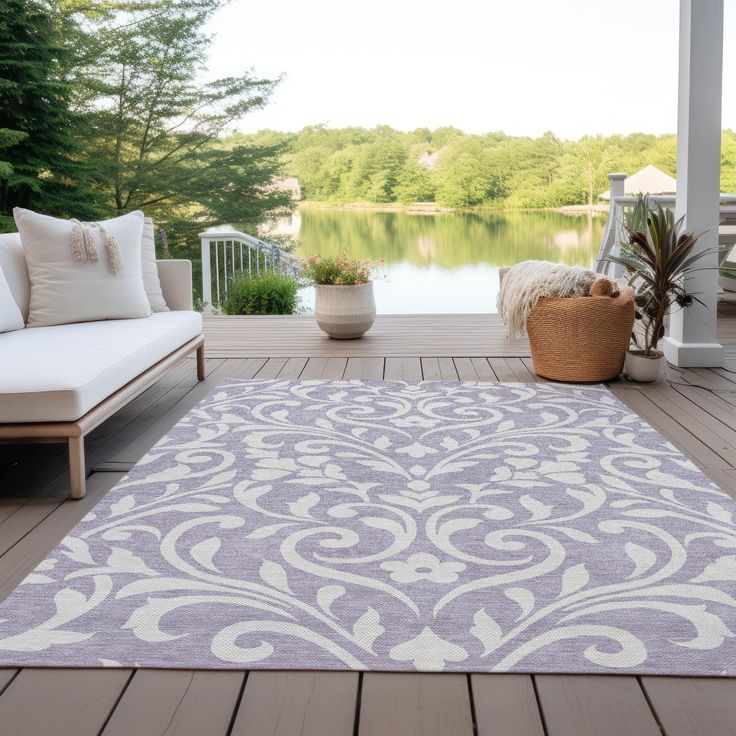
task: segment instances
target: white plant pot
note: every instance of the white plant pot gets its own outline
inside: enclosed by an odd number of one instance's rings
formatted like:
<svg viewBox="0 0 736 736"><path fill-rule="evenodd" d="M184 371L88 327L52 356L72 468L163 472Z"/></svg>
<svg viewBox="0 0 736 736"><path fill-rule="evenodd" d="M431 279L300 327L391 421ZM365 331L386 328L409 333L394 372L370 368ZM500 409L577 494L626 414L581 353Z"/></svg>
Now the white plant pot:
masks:
<svg viewBox="0 0 736 736"><path fill-rule="evenodd" d="M664 362L663 355L659 350L652 357L643 355L640 351L627 351L625 361L625 372L631 380L644 383L654 382L658 379Z"/></svg>
<svg viewBox="0 0 736 736"><path fill-rule="evenodd" d="M361 337L375 322L376 310L372 282L358 285L315 285L315 315L318 326L333 339L352 339Z"/></svg>

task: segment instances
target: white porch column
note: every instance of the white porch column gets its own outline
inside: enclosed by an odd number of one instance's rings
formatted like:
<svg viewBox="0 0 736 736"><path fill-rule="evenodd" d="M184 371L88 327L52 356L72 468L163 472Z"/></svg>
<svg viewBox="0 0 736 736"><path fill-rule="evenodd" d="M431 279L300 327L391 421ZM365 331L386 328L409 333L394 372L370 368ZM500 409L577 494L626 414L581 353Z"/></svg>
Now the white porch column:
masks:
<svg viewBox="0 0 736 736"><path fill-rule="evenodd" d="M718 247L720 155L722 86L723 0L680 0L680 15L676 218L686 214L686 229L696 233L704 233L696 245L696 250L707 251ZM674 312L670 318L669 333L661 345L669 362L682 367L722 367L722 348L716 339L718 261L716 252L698 261L696 268L708 267L686 278L685 290L701 299L705 306L696 303L685 309Z"/></svg>

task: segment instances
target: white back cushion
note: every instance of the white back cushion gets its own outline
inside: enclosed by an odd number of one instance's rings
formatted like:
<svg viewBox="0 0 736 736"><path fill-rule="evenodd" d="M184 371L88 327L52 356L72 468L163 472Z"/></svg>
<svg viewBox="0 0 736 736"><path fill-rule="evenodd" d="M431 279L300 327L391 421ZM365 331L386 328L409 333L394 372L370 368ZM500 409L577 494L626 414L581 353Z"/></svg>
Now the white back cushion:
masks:
<svg viewBox="0 0 736 736"><path fill-rule="evenodd" d="M144 221L142 240L141 263L144 286L152 312L158 312L169 311L163 296L156 263L154 229L152 218L146 217Z"/></svg>
<svg viewBox="0 0 736 736"><path fill-rule="evenodd" d="M97 230L93 233L99 254L98 260L93 262L76 262L72 254L72 233L75 223L39 214L20 208L14 208L14 215L23 246L31 285L31 294L28 327L32 327L109 319L136 318L150 316L151 310L143 284L141 264L141 248L144 213L137 211L99 223L116 239L124 268L116 273L112 271L101 233Z"/></svg>
<svg viewBox="0 0 736 736"><path fill-rule="evenodd" d="M4 274L10 289L23 317L24 322L27 321L29 311L30 295L30 284L25 257L18 232L17 233L0 234L0 269Z"/></svg>
<svg viewBox="0 0 736 736"><path fill-rule="evenodd" d="M12 331L20 329L24 327L24 321L21 313L2 270L0 268L0 333Z"/></svg>

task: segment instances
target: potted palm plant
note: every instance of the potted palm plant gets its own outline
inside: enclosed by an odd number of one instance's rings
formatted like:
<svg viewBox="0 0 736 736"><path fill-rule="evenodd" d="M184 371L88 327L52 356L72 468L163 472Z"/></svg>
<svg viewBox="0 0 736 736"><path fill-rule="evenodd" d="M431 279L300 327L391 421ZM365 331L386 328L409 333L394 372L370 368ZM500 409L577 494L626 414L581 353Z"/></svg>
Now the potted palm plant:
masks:
<svg viewBox="0 0 736 736"><path fill-rule="evenodd" d="M667 316L674 307L684 308L696 301L703 303L685 289L684 278L707 252L692 253L699 236L683 230L683 218L676 220L671 210L662 208L659 204L650 202L647 195L640 197L624 224L626 239L621 245L618 255L610 256L610 260L625 267L629 284L634 288L637 318L632 336L633 347L627 353L624 370L633 381L654 382L659 375L664 354L657 347L664 335Z"/></svg>
<svg viewBox="0 0 736 736"><path fill-rule="evenodd" d="M375 320L376 310L373 288L373 276L379 265L366 260L351 260L343 254L336 257L311 256L303 267L302 273L305 279L315 286L315 315L318 326L333 339L352 339L361 337L372 325Z"/></svg>

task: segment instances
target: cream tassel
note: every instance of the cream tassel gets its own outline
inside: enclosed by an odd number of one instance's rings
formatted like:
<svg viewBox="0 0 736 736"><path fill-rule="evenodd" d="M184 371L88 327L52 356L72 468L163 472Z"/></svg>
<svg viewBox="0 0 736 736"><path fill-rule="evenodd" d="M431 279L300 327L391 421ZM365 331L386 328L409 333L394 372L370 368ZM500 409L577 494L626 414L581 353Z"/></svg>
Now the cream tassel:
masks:
<svg viewBox="0 0 736 736"><path fill-rule="evenodd" d="M72 232L71 246L72 250L72 257L75 262L85 262L86 260L84 230L82 226L77 222L74 226Z"/></svg>
<svg viewBox="0 0 736 736"><path fill-rule="evenodd" d="M124 269L124 264L119 246L115 237L109 233L98 223L82 223L76 220L71 220L74 224L71 240L72 256L75 262L84 263L95 262L99 261L99 255L92 232L93 228L98 229L103 235L108 258L109 268L112 273L118 273Z"/></svg>
<svg viewBox="0 0 736 736"><path fill-rule="evenodd" d="M117 241L115 237L108 233L103 228L103 232L105 235L105 243L107 251L110 269L112 273L117 273L123 270L124 266L121 253Z"/></svg>
<svg viewBox="0 0 736 736"><path fill-rule="evenodd" d="M97 262L99 258L99 255L91 233L88 228L83 228L83 232L85 256L85 262Z"/></svg>

